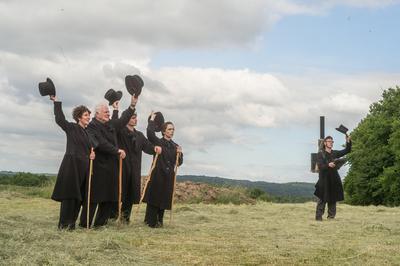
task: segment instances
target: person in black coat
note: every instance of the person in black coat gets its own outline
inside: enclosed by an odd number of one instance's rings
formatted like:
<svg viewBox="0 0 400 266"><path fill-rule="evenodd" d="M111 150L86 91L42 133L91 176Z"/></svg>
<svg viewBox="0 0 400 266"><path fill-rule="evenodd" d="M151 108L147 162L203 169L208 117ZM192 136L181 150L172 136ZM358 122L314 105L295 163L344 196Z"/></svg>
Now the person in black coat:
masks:
<svg viewBox="0 0 400 266"><path fill-rule="evenodd" d="M66 120L62 110L62 103L56 100L56 96L49 96L54 103L54 107L55 121L66 134L67 138L66 151L59 169L54 189L51 197L53 200L61 202L60 213L60 217L58 227L60 229L66 229L73 230L75 227L75 223L78 216L82 201L85 199L86 192L85 187L86 182L89 172L89 159L94 159L95 155L91 150L91 146L86 128L90 120L90 112L88 108L84 106L79 106L73 109L73 117L76 123L71 123Z"/></svg>
<svg viewBox="0 0 400 266"><path fill-rule="evenodd" d="M137 114L135 113L131 118L126 126L122 130L118 132L118 146L126 152L126 157L123 162L122 194L122 221L129 223L133 204L138 204L141 196L141 174L142 152L152 155L156 153L160 154L162 150L160 146L154 146L143 134L143 133L135 129L137 122ZM116 218L118 215L118 205L114 204L112 217ZM112 119L118 119L118 106L113 113Z"/></svg>
<svg viewBox="0 0 400 266"><path fill-rule="evenodd" d="M331 136L327 136L324 140L324 149L317 154L317 163L319 170L319 179L315 186L316 189L314 195L318 197L318 200L316 210L316 220L321 221L325 210L325 205L328 204L328 219L333 219L336 215L336 202L344 200L343 186L338 171L339 161L336 159L339 159L351 151L351 141L350 137L346 135L346 147L342 150L333 150L333 139Z"/></svg>
<svg viewBox="0 0 400 266"><path fill-rule="evenodd" d="M151 178L146 189L143 202L147 203L145 219L145 223L151 227L161 227L163 223L164 210L171 210L173 192L176 157L177 153L179 153L178 161L178 165L183 164L183 156L182 149L179 145L172 141L175 129L172 122L167 122L162 125L161 130L163 136L162 138L158 138L155 133L155 113L151 112L150 119L147 129L147 138L155 145L161 146L162 150L155 167L151 175Z"/></svg>
<svg viewBox="0 0 400 266"><path fill-rule="evenodd" d="M97 227L105 225L110 217L113 203L118 201L118 180L119 170L118 165L119 158L125 159L126 152L118 147L117 138L117 132L125 127L129 120L135 112L135 107L138 99L133 95L131 99L131 105L122 114L120 119L116 119L110 120L110 114L108 106L105 103L97 105L96 109L95 118L88 124L88 134L97 142L97 146L95 147L96 157L93 164L93 173L91 191L89 219L89 224L91 225L97 204L98 208L93 226ZM87 223L87 208L85 203L83 208L80 220L80 226L85 227Z"/></svg>

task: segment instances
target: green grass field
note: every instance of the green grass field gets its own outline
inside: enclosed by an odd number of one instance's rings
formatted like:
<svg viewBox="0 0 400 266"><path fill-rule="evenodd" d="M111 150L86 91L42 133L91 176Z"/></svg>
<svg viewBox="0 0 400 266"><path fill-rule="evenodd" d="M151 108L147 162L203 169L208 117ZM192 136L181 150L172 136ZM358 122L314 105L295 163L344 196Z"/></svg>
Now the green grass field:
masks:
<svg viewBox="0 0 400 266"><path fill-rule="evenodd" d="M53 264L64 265L84 264L89 265L194 265L385 265L400 265L400 208L374 207L355 207L347 205L339 205L337 220L318 222L314 221L314 203L295 204L259 203L252 205L230 205L180 204L175 207L173 224L169 226L169 213L166 212L165 228L151 229L142 224L145 206L141 206L140 215L129 225L120 227L112 223L104 229L86 231L82 228L72 232L58 231L56 226L58 217L59 204L50 200L25 194L20 192L3 189L0 193L0 264L7 265Z"/></svg>

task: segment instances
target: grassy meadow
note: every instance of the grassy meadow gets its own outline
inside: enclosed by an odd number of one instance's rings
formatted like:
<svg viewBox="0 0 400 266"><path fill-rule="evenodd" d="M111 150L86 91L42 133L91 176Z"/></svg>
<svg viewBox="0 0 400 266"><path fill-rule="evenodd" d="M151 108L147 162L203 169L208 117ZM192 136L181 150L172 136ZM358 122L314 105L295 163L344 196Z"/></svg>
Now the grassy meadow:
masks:
<svg viewBox="0 0 400 266"><path fill-rule="evenodd" d="M48 192L16 189L3 186L0 190L0 265L44 265L48 264L65 265L198 265L400 265L400 208L374 207L357 207L346 205L338 205L338 219L320 222L314 221L314 203L284 204L261 202L252 205L212 204L179 204L175 206L173 223L169 225L169 212L166 212L164 228L150 229L142 223L144 215L145 205L141 206L139 216L129 225L118 226L113 222L103 229L93 230L78 229L72 232L57 231L59 204L39 196Z"/></svg>

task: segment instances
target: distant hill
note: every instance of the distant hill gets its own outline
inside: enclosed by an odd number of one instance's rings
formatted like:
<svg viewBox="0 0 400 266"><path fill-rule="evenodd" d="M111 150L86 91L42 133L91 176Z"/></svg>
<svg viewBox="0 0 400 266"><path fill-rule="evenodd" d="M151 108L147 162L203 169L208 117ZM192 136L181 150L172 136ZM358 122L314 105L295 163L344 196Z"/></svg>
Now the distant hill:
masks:
<svg viewBox="0 0 400 266"><path fill-rule="evenodd" d="M213 185L230 186L238 186L250 188L256 188L260 189L264 191L268 194L277 197L291 197L312 198L315 189L314 184L310 183L302 182L278 183L267 182L261 181L237 180L225 178L217 177L204 176L192 175L181 175L177 177L177 181L188 181L206 183Z"/></svg>
<svg viewBox="0 0 400 266"><path fill-rule="evenodd" d="M17 173L10 171L0 171L0 176L9 176L14 175Z"/></svg>
<svg viewBox="0 0 400 266"><path fill-rule="evenodd" d="M200 175L180 175L176 177L178 182L183 182L188 181L208 184L214 186L242 187L250 189L259 189L274 197L273 201L278 202L304 202L313 198L314 188L314 183L298 182L276 183L260 181L238 180ZM0 171L0 184L11 184L11 176L16 176L17 172L7 171ZM45 176L54 179L55 174L42 174L20 173L23 177L32 175L33 176Z"/></svg>

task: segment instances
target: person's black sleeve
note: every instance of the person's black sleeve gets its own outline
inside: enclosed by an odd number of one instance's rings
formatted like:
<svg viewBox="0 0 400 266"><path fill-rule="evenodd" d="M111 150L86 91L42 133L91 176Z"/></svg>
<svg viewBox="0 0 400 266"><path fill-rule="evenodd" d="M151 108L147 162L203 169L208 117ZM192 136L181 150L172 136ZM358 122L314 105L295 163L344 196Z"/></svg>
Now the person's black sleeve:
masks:
<svg viewBox="0 0 400 266"><path fill-rule="evenodd" d="M117 131L120 130L126 126L131 118L135 112L135 109L130 107L128 107L122 114L120 118L112 119L109 121L110 125L114 127ZM113 111L113 115L114 117L114 113Z"/></svg>
<svg viewBox="0 0 400 266"><path fill-rule="evenodd" d="M181 166L183 163L183 153L180 153L178 160L178 166Z"/></svg>
<svg viewBox="0 0 400 266"><path fill-rule="evenodd" d="M156 136L155 132L155 122L153 121L149 121L147 129L147 137L150 142L154 145L159 146L161 146L161 140Z"/></svg>
<svg viewBox="0 0 400 266"><path fill-rule="evenodd" d="M118 148L108 141L96 128L96 127L90 124L89 123L88 130L89 135L90 133L91 138L94 138L97 145L96 150L100 152L107 153L115 155L118 155Z"/></svg>
<svg viewBox="0 0 400 266"><path fill-rule="evenodd" d="M352 142L350 141L345 143L347 144L346 145L345 149L337 151L335 151L336 154L336 158L338 158L342 157L350 152L351 152Z"/></svg>
<svg viewBox="0 0 400 266"><path fill-rule="evenodd" d="M119 111L117 110L113 110L112 116L111 119L113 120L118 119L118 117Z"/></svg>
<svg viewBox="0 0 400 266"><path fill-rule="evenodd" d="M72 128L72 123L68 122L65 118L64 114L62 110L62 102L55 101L54 104L54 108L55 120L57 124L58 125L66 132L70 129Z"/></svg>
<svg viewBox="0 0 400 266"><path fill-rule="evenodd" d="M155 146L141 133L140 132L141 146L142 151L146 153L146 154L153 155L155 154L154 148Z"/></svg>

